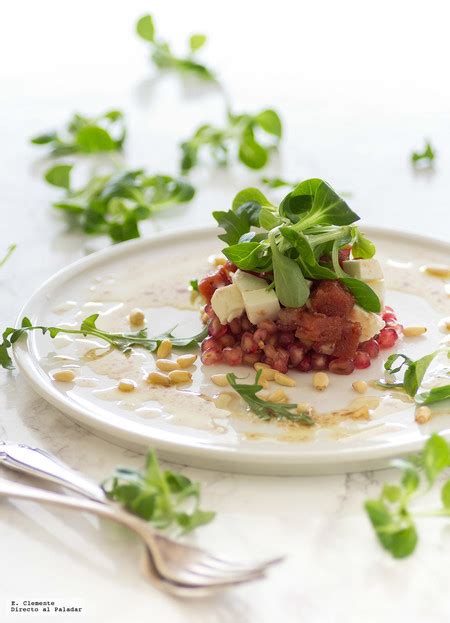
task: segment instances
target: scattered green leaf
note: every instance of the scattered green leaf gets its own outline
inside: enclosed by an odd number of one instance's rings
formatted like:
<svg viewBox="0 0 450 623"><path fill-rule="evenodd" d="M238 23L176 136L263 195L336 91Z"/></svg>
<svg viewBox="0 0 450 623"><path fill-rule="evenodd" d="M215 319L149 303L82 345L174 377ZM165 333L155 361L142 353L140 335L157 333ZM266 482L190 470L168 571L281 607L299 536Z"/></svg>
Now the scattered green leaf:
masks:
<svg viewBox="0 0 450 623"><path fill-rule="evenodd" d="M111 110L96 117L89 117L78 114L74 114L62 132L53 131L33 137L30 141L36 145L48 145L50 149L49 155L55 157L65 156L79 153L84 154L91 154L95 153L121 151L126 137L126 132L123 113L117 110Z"/></svg>
<svg viewBox="0 0 450 623"><path fill-rule="evenodd" d="M39 331L54 338L61 333L95 337L105 341L110 347L115 348L127 355L131 353L132 349L138 347L154 352L164 339L169 339L174 347L182 348L197 346L207 335L207 329L203 328L198 334L187 337L174 336L171 330L154 337L148 337L146 327L136 332L114 333L99 329L96 324L99 314L93 314L82 321L79 329L72 329L61 327L34 326L27 317L24 317L20 328L7 328L3 333L0 348L0 365L4 368L10 370L14 368L10 353L11 346L24 335L32 331Z"/></svg>
<svg viewBox="0 0 450 623"><path fill-rule="evenodd" d="M0 258L0 267L1 269L11 256L12 254L15 250L17 246L16 244L10 244L5 254L1 260Z"/></svg>
<svg viewBox="0 0 450 623"><path fill-rule="evenodd" d="M165 529L175 525L182 529L182 533L187 533L202 525L211 522L215 516L214 512L204 511L199 508L200 502L200 484L193 482L188 478L180 473L160 469L156 454L153 450L147 454L146 465L144 471L118 467L102 486L109 498L119 503L126 509L145 520L154 524L157 529Z"/></svg>
<svg viewBox="0 0 450 623"><path fill-rule="evenodd" d="M151 55L151 60L158 69L165 70L174 70L184 74L189 74L194 75L203 80L210 81L216 81L215 73L205 65L199 62L196 57L196 53L205 45L207 39L205 35L196 33L192 35L189 40L189 49L186 56L177 56L172 52L170 44L166 41L158 38L152 16L148 14L141 17L136 24L136 31L139 36L150 45Z"/></svg>
<svg viewBox="0 0 450 623"><path fill-rule="evenodd" d="M411 161L414 166L419 165L417 164L422 164L426 166L431 166L435 159L436 153L430 142L426 141L424 149L420 152L415 152L417 151L412 152L411 157Z"/></svg>

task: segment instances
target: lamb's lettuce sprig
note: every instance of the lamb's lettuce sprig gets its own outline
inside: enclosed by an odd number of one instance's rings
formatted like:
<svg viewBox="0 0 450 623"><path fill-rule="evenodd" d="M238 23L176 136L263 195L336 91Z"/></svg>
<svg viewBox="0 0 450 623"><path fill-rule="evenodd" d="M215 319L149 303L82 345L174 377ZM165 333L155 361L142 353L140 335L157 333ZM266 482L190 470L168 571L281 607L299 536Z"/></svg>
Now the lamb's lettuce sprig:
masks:
<svg viewBox="0 0 450 623"><path fill-rule="evenodd" d="M163 70L173 70L183 74L190 74L206 81L215 81L216 77L213 71L197 59L197 53L205 44L208 38L203 34L196 33L190 36L189 41L189 48L186 56L179 56L174 54L169 43L158 36L155 27L154 21L151 15L147 14L141 17L136 24L136 34L150 45L151 55L151 59L157 68Z"/></svg>
<svg viewBox="0 0 450 623"><path fill-rule="evenodd" d="M423 405L428 405L450 399L450 384L441 385L427 389L420 388L426 373L439 351L435 351L419 359L414 361L404 354L398 353L393 354L388 357L384 365L386 372L390 375L396 375L403 370L403 380L388 381L382 378L378 383L379 386L386 389L401 389L409 396L415 400L416 404ZM450 358L450 349L447 353L447 357Z"/></svg>
<svg viewBox="0 0 450 623"><path fill-rule="evenodd" d="M381 312L380 299L365 282L350 277L342 270L339 260L339 250L348 245L356 247L352 255L356 258L371 258L375 252L375 245L363 235L355 224L359 217L337 193L324 180L312 179L300 183L284 197L279 206L275 205L257 188L247 188L236 195L231 210L212 213L214 217L225 233L218 236L228 245L223 251L227 258L241 269L256 272L273 272L276 293L281 303L287 307L299 307L305 304L310 295L307 280L339 280L352 292L358 305L368 311Z"/></svg>

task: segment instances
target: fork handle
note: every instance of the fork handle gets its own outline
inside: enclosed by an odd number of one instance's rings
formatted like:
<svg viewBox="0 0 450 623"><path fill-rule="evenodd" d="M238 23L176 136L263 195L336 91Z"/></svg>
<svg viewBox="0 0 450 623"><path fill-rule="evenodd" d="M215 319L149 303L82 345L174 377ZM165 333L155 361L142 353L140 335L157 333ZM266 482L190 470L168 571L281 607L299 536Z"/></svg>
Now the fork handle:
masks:
<svg viewBox="0 0 450 623"><path fill-rule="evenodd" d="M149 546L152 539L152 532L147 523L136 517L123 511L117 506L110 504L106 504L91 500L73 497L53 492L11 481L7 479L0 478L0 497L10 497L52 505L70 509L92 513L98 516L110 519L129 528L141 536L145 533L145 540Z"/></svg>
<svg viewBox="0 0 450 623"><path fill-rule="evenodd" d="M42 449L22 444L10 442L6 442L0 445L0 463L11 469L52 482L59 484L87 497L98 502L105 502L107 499L103 489L95 483L76 472L53 456Z"/></svg>

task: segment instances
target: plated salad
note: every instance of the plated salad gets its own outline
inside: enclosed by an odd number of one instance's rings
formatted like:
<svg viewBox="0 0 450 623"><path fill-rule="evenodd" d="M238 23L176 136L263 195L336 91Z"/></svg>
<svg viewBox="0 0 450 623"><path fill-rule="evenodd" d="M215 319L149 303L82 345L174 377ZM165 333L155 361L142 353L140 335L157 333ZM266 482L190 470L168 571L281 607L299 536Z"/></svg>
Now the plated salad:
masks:
<svg viewBox="0 0 450 623"><path fill-rule="evenodd" d="M360 218L337 193L322 179L312 179L299 183L276 207L257 188L248 188L237 194L229 211L214 212L213 216L224 232L217 237L225 244L222 250L223 256L216 258L217 268L192 285L205 300L203 319L209 334L201 344L203 364L254 365L261 362L282 373L292 368L302 372L328 370L337 374L350 374L356 369L367 368L382 348L391 348L397 340L402 329L392 308L385 306L383 272L375 255L376 249L355 224Z"/></svg>

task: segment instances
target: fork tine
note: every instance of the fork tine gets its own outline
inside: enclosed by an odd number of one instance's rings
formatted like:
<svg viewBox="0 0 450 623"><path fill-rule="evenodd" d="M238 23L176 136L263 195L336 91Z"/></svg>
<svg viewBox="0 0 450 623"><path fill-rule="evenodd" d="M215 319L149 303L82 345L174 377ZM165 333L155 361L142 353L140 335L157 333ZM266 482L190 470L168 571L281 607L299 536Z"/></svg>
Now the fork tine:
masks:
<svg viewBox="0 0 450 623"><path fill-rule="evenodd" d="M205 555L201 562L209 567L218 569L221 568L225 571L235 572L235 571L255 569L265 569L281 562L284 560L284 556L280 556L275 558L266 560L256 564L251 565L251 566L244 563L223 558L216 555L205 553Z"/></svg>

